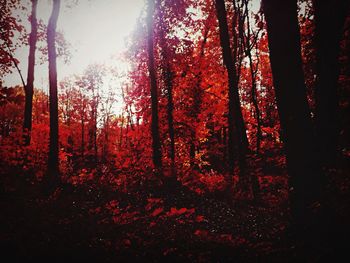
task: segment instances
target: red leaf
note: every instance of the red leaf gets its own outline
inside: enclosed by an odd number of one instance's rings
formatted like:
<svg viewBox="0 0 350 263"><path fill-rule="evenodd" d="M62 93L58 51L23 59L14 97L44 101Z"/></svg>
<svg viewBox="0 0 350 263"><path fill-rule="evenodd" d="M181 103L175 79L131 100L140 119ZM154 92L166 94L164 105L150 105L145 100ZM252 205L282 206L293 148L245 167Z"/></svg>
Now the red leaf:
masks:
<svg viewBox="0 0 350 263"><path fill-rule="evenodd" d="M157 216L163 212L163 208L156 208L152 213L151 215L155 217L156 216Z"/></svg>
<svg viewBox="0 0 350 263"><path fill-rule="evenodd" d="M198 215L195 220L197 222L203 222L204 220L204 216L202 215Z"/></svg>

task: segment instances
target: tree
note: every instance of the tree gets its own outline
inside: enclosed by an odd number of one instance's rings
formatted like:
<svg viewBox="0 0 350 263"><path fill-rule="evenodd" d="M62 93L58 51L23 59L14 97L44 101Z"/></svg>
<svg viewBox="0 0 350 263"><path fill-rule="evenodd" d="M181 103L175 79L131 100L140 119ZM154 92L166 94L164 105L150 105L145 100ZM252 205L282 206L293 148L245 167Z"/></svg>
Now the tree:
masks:
<svg viewBox="0 0 350 263"><path fill-rule="evenodd" d="M147 38L148 63L148 68L150 84L151 96L151 107L152 113L151 128L152 138L153 160L153 164L156 169L161 169L162 165L162 159L160 139L159 133L158 114L158 102L156 72L155 66L154 51L154 40L153 42L154 34L154 0L149 0L148 3L147 26L148 35Z"/></svg>
<svg viewBox="0 0 350 263"><path fill-rule="evenodd" d="M115 91L114 91L112 86L110 84L108 90L104 92L101 98L101 112L102 126L100 139L102 142L101 160L105 162L109 160L109 157L111 152L110 147L111 149L111 142L110 138L112 131L112 126L111 124L113 120L113 108L115 101L116 103L115 95Z"/></svg>
<svg viewBox="0 0 350 263"><path fill-rule="evenodd" d="M229 97L228 104L229 108L228 113L228 155L230 172L233 173L234 163L235 136L234 131L236 128L236 136L238 136L238 156L240 171L240 175L243 176L246 169L246 148L244 144L244 136L241 135L246 133L245 132L244 122L242 114L238 88L238 82L236 64L236 57L232 57L232 51L230 45L230 41L227 23L227 17L224 0L216 0L215 3L219 24L220 38L220 42L222 50L223 61L227 71L228 79Z"/></svg>
<svg viewBox="0 0 350 263"><path fill-rule="evenodd" d="M338 0L331 3L326 1L318 0L314 0L315 20L315 35L316 57L316 74L317 74L315 91L316 107L316 129L318 137L318 144L320 148L321 158L322 164L331 167L335 165L336 158L338 155L339 117L338 83L339 71L338 57L340 48L340 42L347 13L349 10L350 2L346 0Z"/></svg>
<svg viewBox="0 0 350 263"><path fill-rule="evenodd" d="M0 0L0 35L1 39L0 46L0 76L2 77L7 74L12 72L13 65L16 68L24 88L25 84L24 78L18 65L19 61L14 57L14 53L15 49L25 43L24 38L25 32L26 34L25 28L19 21L18 15L15 15L15 10L19 10L24 8L23 4L18 0L12 1ZM14 39L14 36L18 33L20 37L18 39Z"/></svg>
<svg viewBox="0 0 350 263"><path fill-rule="evenodd" d="M294 223L301 234L306 227L312 225L312 205L320 201L320 184L322 179L320 170L317 162L311 118L309 106L307 101L306 90L303 73L301 55L300 36L297 15L297 1L263 0L263 8L267 25L268 39L273 80L281 126L283 131L287 162L287 166L289 177L291 209Z"/></svg>
<svg viewBox="0 0 350 263"><path fill-rule="evenodd" d="M24 145L29 145L31 140L33 103L34 81L34 71L36 60L36 50L38 49L43 57L39 56L39 60L46 61L47 57L46 34L47 30L46 26L41 20L37 20L36 13L38 0L32 0L31 17L30 15L31 30L28 41L25 36L26 32L25 28L22 24L21 13L18 14L14 11L22 10L26 10L26 6L20 1L16 0L17 1L1 1L0 26L1 40L0 59L1 63L0 68L0 76L11 73L11 67L14 66L19 74L25 93L24 122L23 120ZM17 60L14 55L15 49L29 43L28 69L27 76L27 84L25 81L19 65L20 61ZM70 57L69 44L65 39L63 34L58 32L55 37L58 53L58 57L62 56L67 62Z"/></svg>
<svg viewBox="0 0 350 263"><path fill-rule="evenodd" d="M100 106L101 96L101 88L103 85L103 79L105 75L106 71L105 65L101 64L90 64L84 72L84 75L80 84L81 88L82 88L89 92L90 97L90 101L89 105L90 115L88 131L89 140L88 141L88 148L90 156L92 156L94 164L98 161L98 153L97 134L98 114L98 110Z"/></svg>
<svg viewBox="0 0 350 263"><path fill-rule="evenodd" d="M50 105L50 135L49 148L48 167L49 176L54 178L52 179L56 181L59 174L59 138L58 115L58 106L57 83L57 71L56 60L57 58L55 41L57 21L58 19L60 7L60 0L53 0L53 6L47 29L48 58L49 64L49 91L50 99L49 97Z"/></svg>
<svg viewBox="0 0 350 263"><path fill-rule="evenodd" d="M3 87L0 80L0 113L1 111L0 120L0 133L1 139L10 136L16 129L23 120L22 118L23 116L20 112L23 107L24 97L22 93L22 88L18 86L11 88Z"/></svg>
<svg viewBox="0 0 350 263"><path fill-rule="evenodd" d="M32 0L32 8L30 20L31 22L31 32L29 38L29 49L28 66L27 83L24 88L25 90L25 105L24 118L23 129L25 133L24 140L25 138L25 145L30 145L31 135L30 135L32 128L32 116L33 100L34 78L35 56L37 36L37 17L36 19L37 0Z"/></svg>
<svg viewBox="0 0 350 263"><path fill-rule="evenodd" d="M174 175L175 163L175 139L173 115L174 106L173 99L173 84L174 74L172 70L170 62L171 56L168 45L166 41L166 35L169 30L166 27L164 19L164 11L161 6L161 1L157 0L157 5L159 16L159 25L160 29L159 31L160 45L162 57L163 75L163 80L165 84L166 88L167 98L167 112L168 128L168 132L170 140L170 149L169 154L171 161L171 167L172 175Z"/></svg>
<svg viewBox="0 0 350 263"><path fill-rule="evenodd" d="M244 58L245 50L244 44L244 40L245 18L246 20L245 14L248 10L247 6L245 6L245 1L242 1L240 5L234 1L232 3L233 10L232 19L231 33L232 35L231 39L232 53L233 63L236 68L236 75L238 90L240 90L241 82L241 77L242 62ZM242 147L245 151L249 148L249 143L246 131L246 125L243 117L238 120L240 123L235 126L242 126L241 130L237 129L238 135L242 142ZM244 7L245 7L246 11L244 11Z"/></svg>
<svg viewBox="0 0 350 263"><path fill-rule="evenodd" d="M256 135L256 153L259 154L262 137L262 127L261 129L262 123L261 116L258 99L257 81L257 77L259 61L259 57L257 54L255 65L253 59L253 49L258 53L258 46L257 48L259 34L261 27L257 32L253 33L252 32L250 19L248 6L249 0L244 0L244 4L246 8L245 10L244 17L247 22L246 28L247 26L246 33L244 36L244 46L245 52L248 57L250 71L251 79L251 99L255 110L255 114L257 126Z"/></svg>
<svg viewBox="0 0 350 263"><path fill-rule="evenodd" d="M89 100L87 96L84 92L82 87L78 86L83 82L77 80L78 87L76 93L75 99L74 108L77 113L79 117L78 118L80 122L81 135L80 142L80 155L82 163L84 161L85 145L85 123L88 118L87 117L87 108Z"/></svg>

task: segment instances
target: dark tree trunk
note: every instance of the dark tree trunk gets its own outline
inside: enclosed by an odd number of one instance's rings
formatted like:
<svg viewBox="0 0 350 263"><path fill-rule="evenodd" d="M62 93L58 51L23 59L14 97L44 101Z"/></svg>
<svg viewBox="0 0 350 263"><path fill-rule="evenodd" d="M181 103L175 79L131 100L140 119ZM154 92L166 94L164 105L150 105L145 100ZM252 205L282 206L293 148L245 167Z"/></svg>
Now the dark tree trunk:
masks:
<svg viewBox="0 0 350 263"><path fill-rule="evenodd" d="M234 141L235 143L234 134L234 130L238 131L237 132L238 137L238 157L240 169L240 174L243 175L245 171L246 163L245 157L246 151L245 140L246 142L246 134L244 137L245 131L244 122L242 114L239 95L238 88L238 82L236 66L236 57L232 57L232 51L230 47L230 42L228 29L227 22L226 12L224 0L215 0L217 16L219 22L220 40L223 56L223 61L228 73L229 94L229 98L228 125L228 152L229 168L231 173L233 173L234 167Z"/></svg>
<svg viewBox="0 0 350 263"><path fill-rule="evenodd" d="M317 78L316 79L315 93L316 109L315 113L317 142L319 153L320 162L323 168L336 168L338 158L340 154L338 142L340 131L340 117L338 91L338 81L340 70L339 63L340 43L342 36L347 15L349 15L350 1L346 0L325 1L319 0L314 0L315 24L316 71ZM326 247L332 247L335 251L339 251L338 255L346 252L348 248L345 244L347 243L349 228L342 221L337 218L339 214L333 204L326 199L324 203L323 235L326 239ZM333 196L336 188L331 181L325 180L323 189L327 189L327 195Z"/></svg>
<svg viewBox="0 0 350 263"><path fill-rule="evenodd" d="M161 50L163 61L163 79L166 87L167 95L167 108L168 126L168 130L170 141L170 149L169 154L171 161L171 165L172 175L174 175L175 169L175 137L173 121L173 111L174 107L173 98L173 82L174 74L171 69L169 49L165 39L166 31L164 23L163 12L160 5L160 1L158 1L159 20L160 26L160 42Z"/></svg>
<svg viewBox="0 0 350 263"><path fill-rule="evenodd" d="M91 109L89 125L88 134L88 153L89 157L93 163L90 163L95 166L98 160L97 151L98 153L97 144L97 108L98 102L97 97L95 94L95 88L94 86L92 90L93 98L93 99L91 103Z"/></svg>
<svg viewBox="0 0 350 263"><path fill-rule="evenodd" d="M338 155L338 146L339 126L338 97L337 90L338 86L339 68L338 58L340 42L347 13L349 10L350 1L346 0L337 0L332 2L319 0L314 0L315 18L315 39L317 59L316 65L317 75L315 92L316 98L316 129L318 137L318 144L320 148L320 157L323 165L331 167L335 165L336 158Z"/></svg>
<svg viewBox="0 0 350 263"><path fill-rule="evenodd" d="M252 86L251 91L252 101L255 111L255 115L257 123L256 138L256 154L258 154L259 156L260 151L260 147L262 138L261 121L261 115L260 111L257 96L256 79L256 75L257 74L253 73L252 65L253 66L251 55L249 57L251 70L252 82Z"/></svg>
<svg viewBox="0 0 350 263"><path fill-rule="evenodd" d="M67 142L67 146L66 150L68 154L67 159L68 163L72 164L73 161L75 156L74 149L74 142L72 134L70 134L69 136L68 134Z"/></svg>
<svg viewBox="0 0 350 263"><path fill-rule="evenodd" d="M94 122L93 133L93 138L94 154L94 161L97 162L98 160L98 154L97 137L97 107L95 110Z"/></svg>
<svg viewBox="0 0 350 263"><path fill-rule="evenodd" d="M88 143L87 147L88 153L89 158L91 158L92 154L93 144L93 122L92 124L90 119L88 126L89 124L88 131Z"/></svg>
<svg viewBox="0 0 350 263"><path fill-rule="evenodd" d="M49 21L47 31L48 54L49 68L49 74L50 114L50 137L49 148L48 169L50 177L53 177L56 181L59 174L59 157L58 153L59 151L58 110L57 83L57 73L56 58L57 58L55 42L56 30L57 23L60 7L60 0L53 0L53 7L51 15Z"/></svg>
<svg viewBox="0 0 350 263"><path fill-rule="evenodd" d="M302 233L304 228L313 224L312 220L313 216L311 206L320 199L320 183L322 179L321 172L317 163L311 118L309 106L307 101L306 90L302 66L301 53L300 36L297 15L297 0L279 1L281 0L263 0L263 7L267 24L268 38L271 65L279 115L281 124L283 130L287 161L287 166L289 177L291 209L294 224L299 232Z"/></svg>
<svg viewBox="0 0 350 263"><path fill-rule="evenodd" d="M237 90L239 90L239 82L241 75L241 66L244 56L244 50L243 46L244 40L244 30L245 26L244 21L245 21L243 13L244 1L242 1L241 6L239 5L233 0L233 5L234 11L233 9L232 31L233 39L232 44L233 62L236 68L236 73L235 71L236 76ZM236 125L239 133L239 137L241 141L242 147L245 153L248 150L249 144L246 131L246 126L243 118L242 113L240 113L241 117L239 117L237 121L241 122Z"/></svg>
<svg viewBox="0 0 350 263"><path fill-rule="evenodd" d="M34 76L35 60L35 56L37 37L37 17L36 19L37 0L32 0L31 23L31 32L29 38L29 49L28 66L27 83L25 87L24 86L25 92L25 106L24 117L23 130L25 134L24 137L24 144L29 145L31 140L32 120L32 106L34 87Z"/></svg>
<svg viewBox="0 0 350 263"><path fill-rule="evenodd" d="M147 47L148 53L148 68L150 81L151 99L152 116L151 127L152 141L153 157L153 161L154 167L158 170L160 170L162 166L162 159L160 139L159 133L158 106L157 84L156 75L155 63L154 56L154 45L153 41L154 29L154 18L153 20L154 12L154 0L149 0L148 3L147 27L148 31Z"/></svg>
<svg viewBox="0 0 350 263"><path fill-rule="evenodd" d="M223 147L222 145L223 151L223 160L226 165L228 163L227 152L228 154L227 145L227 129L226 127L222 127L223 141Z"/></svg>
<svg viewBox="0 0 350 263"><path fill-rule="evenodd" d="M121 148L123 144L123 130L124 122L123 113L121 116L120 134L119 148L121 149Z"/></svg>
<svg viewBox="0 0 350 263"><path fill-rule="evenodd" d="M81 120L81 161L83 162L84 158L85 142L85 138L84 140L85 135L84 120L84 116L83 114L85 113L82 113Z"/></svg>
<svg viewBox="0 0 350 263"><path fill-rule="evenodd" d="M252 101L255 111L255 117L257 122L256 139L256 154L259 154L260 150L260 146L262 137L261 124L261 117L258 100L257 87L257 73L259 61L257 57L257 62L254 69L254 64L252 56L252 49L256 48L257 43L258 33L252 36L251 32L249 15L248 8L249 1L247 0L245 2L246 10L245 15L247 23L247 32L245 44L245 50L249 60L250 71L252 84L251 89L251 97Z"/></svg>

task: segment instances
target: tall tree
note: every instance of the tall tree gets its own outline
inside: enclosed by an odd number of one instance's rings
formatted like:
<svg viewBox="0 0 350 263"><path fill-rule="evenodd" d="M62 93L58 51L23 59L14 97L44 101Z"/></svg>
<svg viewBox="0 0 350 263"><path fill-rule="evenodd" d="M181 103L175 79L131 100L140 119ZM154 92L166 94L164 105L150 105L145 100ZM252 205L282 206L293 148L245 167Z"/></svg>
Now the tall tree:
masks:
<svg viewBox="0 0 350 263"><path fill-rule="evenodd" d="M232 28L231 32L232 32L231 44L232 48L232 54L233 62L236 68L236 76L238 89L239 91L240 85L241 71L241 67L245 52L244 47L244 43L245 17L244 13L245 1L242 1L240 5L239 2L232 1L233 8L232 21L232 25L231 23ZM242 129L239 131L238 129L239 134L238 136L242 141L243 147L246 151L249 147L249 143L246 131L246 126L243 118L241 118L240 123ZM246 12L248 9L246 6Z"/></svg>
<svg viewBox="0 0 350 263"><path fill-rule="evenodd" d="M156 72L154 54L154 9L155 11L154 4L154 0L149 0L148 3L147 26L148 33L147 40L148 62L148 67L150 83L151 97L151 104L152 116L151 127L152 139L153 159L153 163L155 168L159 170L162 166L162 158L159 132L158 103Z"/></svg>
<svg viewBox="0 0 350 263"><path fill-rule="evenodd" d="M236 67L236 57L232 57L232 51L230 45L230 40L227 22L227 17L224 0L216 0L215 3L217 15L219 23L220 42L222 50L223 61L227 70L229 90L229 100L228 104L229 108L228 113L228 155L230 172L232 173L234 168L234 139L234 128L237 131L236 136L238 136L238 157L240 169L240 173L242 176L245 172L246 161L245 158L246 152L243 133L245 134L244 120L242 114L239 94L238 89L238 81Z"/></svg>
<svg viewBox="0 0 350 263"><path fill-rule="evenodd" d="M36 19L37 0L32 0L32 8L30 20L31 22L31 32L29 36L29 49L28 66L27 83L25 87L24 86L25 92L25 105L24 118L23 129L25 133L24 139L25 141L25 145L29 145L31 140L32 120L33 97L34 81L35 56L37 37L37 17Z"/></svg>
<svg viewBox="0 0 350 263"><path fill-rule="evenodd" d="M49 91L50 99L49 97L50 105L50 135L49 148L48 169L49 175L55 179L56 181L59 174L59 138L58 115L58 107L57 84L57 73L56 58L57 58L55 41L57 22L59 14L60 6L60 0L53 0L53 6L47 29L48 58L49 66Z"/></svg>
<svg viewBox="0 0 350 263"><path fill-rule="evenodd" d="M12 72L12 66L15 67L19 75L23 87L26 87L25 83L24 78L18 64L19 62L14 56L15 49L23 44L26 44L24 40L26 32L24 26L20 22L19 17L15 14L15 10L20 10L24 8L23 1L16 0L12 1L8 1L2 0L0 3L0 62L0 77L3 78L7 74Z"/></svg>
<svg viewBox="0 0 350 263"><path fill-rule="evenodd" d="M88 147L90 157L92 157L92 160L95 165L98 160L98 148L97 139L98 121L99 113L98 111L100 106L101 100L101 88L104 82L104 78L106 71L105 65L101 64L90 64L84 72L84 75L82 79L82 88L86 88L90 95L90 101L89 105L90 111L90 115L88 131L88 142L87 149Z"/></svg>
<svg viewBox="0 0 350 263"><path fill-rule="evenodd" d="M159 30L160 45L162 57L163 73L163 80L166 87L167 99L167 110L168 128L168 132L170 140L170 149L169 154L171 161L171 166L172 174L174 174L175 164L175 138L173 114L174 105L173 100L173 84L174 74L171 67L170 58L171 60L170 48L166 40L166 36L168 29L165 24L164 17L164 11L161 5L161 1L157 0L157 7L159 15L159 25L160 29Z"/></svg>
<svg viewBox="0 0 350 263"><path fill-rule="evenodd" d="M313 216L311 207L314 202L319 201L320 191L321 173L317 162L310 111L307 99L302 66L301 53L300 36L297 15L297 0L279 1L281 0L263 0L263 8L267 24L268 38L271 66L276 97L281 126L283 130L287 161L287 167L289 175L290 193L290 197L293 221L296 225L298 230L302 232L306 226L311 225Z"/></svg>
<svg viewBox="0 0 350 263"><path fill-rule="evenodd" d="M349 12L350 1L346 0L338 0L330 2L319 0L314 0L315 20L316 67L317 75L315 91L316 99L316 121L317 131L322 163L325 165L334 166L337 155L339 128L338 96L337 91L338 86L339 68L338 58L340 42L347 13Z"/></svg>
<svg viewBox="0 0 350 263"><path fill-rule="evenodd" d="M258 99L257 80L257 75L259 63L259 57L260 56L256 55L256 61L254 64L253 57L253 49L258 53L258 48L257 46L260 29L255 32L256 33L252 32L249 11L248 7L249 3L249 0L244 0L244 4L246 8L244 13L244 17L246 21L246 33L244 36L244 49L246 54L248 58L251 78L251 98L255 111L255 116L257 125L256 136L256 153L259 154L262 137L262 131L261 127L262 125L261 116Z"/></svg>

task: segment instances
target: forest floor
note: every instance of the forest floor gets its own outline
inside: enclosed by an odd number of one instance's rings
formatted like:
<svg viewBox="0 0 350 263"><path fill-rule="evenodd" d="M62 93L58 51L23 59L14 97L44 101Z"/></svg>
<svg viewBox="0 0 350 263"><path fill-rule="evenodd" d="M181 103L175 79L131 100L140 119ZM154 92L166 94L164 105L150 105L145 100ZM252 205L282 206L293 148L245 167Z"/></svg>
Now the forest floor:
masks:
<svg viewBox="0 0 350 263"><path fill-rule="evenodd" d="M7 181L3 179L3 191L0 203L1 214L0 219L0 245L3 257L7 256L11 262L48 259L52 262L224 262L322 262L322 253L306 249L302 251L297 249L295 243L286 237L289 215L285 181L288 179L283 175L272 177L260 178L261 192L257 201L238 200L228 203L212 196L200 195L183 187L171 193L148 189L131 193L119 193L106 187L85 184L77 186L66 184L58 188L48 199L42 192L41 185L14 175L8 175ZM345 225L349 225L349 191L350 181L348 177L341 185L347 189L338 192L339 196L334 199Z"/></svg>

